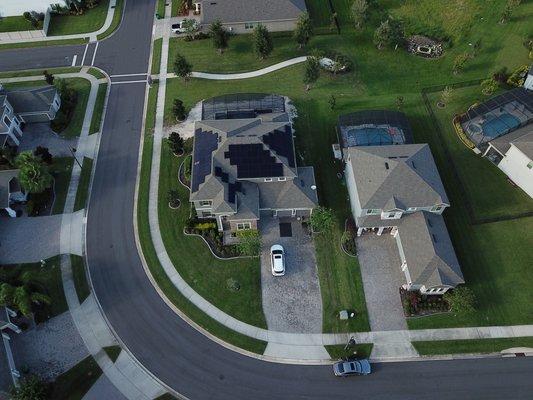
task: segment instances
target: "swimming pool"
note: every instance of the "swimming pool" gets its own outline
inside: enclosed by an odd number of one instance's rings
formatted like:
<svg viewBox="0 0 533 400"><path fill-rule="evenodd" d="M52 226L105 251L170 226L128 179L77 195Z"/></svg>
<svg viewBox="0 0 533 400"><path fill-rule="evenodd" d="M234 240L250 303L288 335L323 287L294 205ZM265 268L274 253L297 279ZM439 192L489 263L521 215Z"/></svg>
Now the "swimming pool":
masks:
<svg viewBox="0 0 533 400"><path fill-rule="evenodd" d="M393 140L391 135L388 130L384 128L372 127L367 127L363 128L352 129L346 132L345 138L346 136L348 146L362 146L383 145L392 144Z"/></svg>
<svg viewBox="0 0 533 400"><path fill-rule="evenodd" d="M489 118L484 122L481 125L484 136L494 138L498 137L516 128L520 125L520 120L516 117L508 113L504 113L496 117Z"/></svg>

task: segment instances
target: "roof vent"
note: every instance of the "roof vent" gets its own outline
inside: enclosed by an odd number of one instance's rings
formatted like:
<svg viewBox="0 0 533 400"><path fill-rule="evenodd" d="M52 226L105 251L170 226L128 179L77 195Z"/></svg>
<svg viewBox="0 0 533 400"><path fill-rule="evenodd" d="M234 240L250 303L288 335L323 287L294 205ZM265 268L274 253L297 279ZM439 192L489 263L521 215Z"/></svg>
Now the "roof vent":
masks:
<svg viewBox="0 0 533 400"><path fill-rule="evenodd" d="M316 190L317 188L317 186L316 185L312 185L311 188L312 190Z"/></svg>

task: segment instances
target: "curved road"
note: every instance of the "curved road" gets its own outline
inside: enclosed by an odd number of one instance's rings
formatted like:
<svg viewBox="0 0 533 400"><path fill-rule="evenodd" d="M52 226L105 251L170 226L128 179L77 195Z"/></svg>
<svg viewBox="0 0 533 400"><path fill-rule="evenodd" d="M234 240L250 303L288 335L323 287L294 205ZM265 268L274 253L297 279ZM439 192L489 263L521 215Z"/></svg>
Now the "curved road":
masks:
<svg viewBox="0 0 533 400"><path fill-rule="evenodd" d="M487 399L498 398L527 399L533 392L533 358L515 358L454 361L375 364L375 373L368 377L351 379L334 379L330 366L297 366L264 362L238 354L216 344L192 328L165 305L146 277L135 244L133 226L133 206L145 91L145 83L112 84L101 141L88 214L87 237L87 259L95 293L111 325L122 341L143 365L171 388L191 399L316 399L368 397L375 399ZM94 63L110 75L146 74L148 66L155 0L127 0L123 22L118 32L98 45ZM0 51L0 71L71 65L75 54L79 66L87 46L58 46L54 47ZM85 59L85 66L91 63L91 56ZM94 44L89 46L89 54L94 51Z"/></svg>

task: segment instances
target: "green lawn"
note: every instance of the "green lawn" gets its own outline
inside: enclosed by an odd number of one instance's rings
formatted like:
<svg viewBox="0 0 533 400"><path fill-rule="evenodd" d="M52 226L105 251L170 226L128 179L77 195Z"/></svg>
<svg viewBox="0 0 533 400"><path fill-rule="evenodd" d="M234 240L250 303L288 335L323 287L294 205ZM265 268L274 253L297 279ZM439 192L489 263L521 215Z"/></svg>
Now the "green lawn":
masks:
<svg viewBox="0 0 533 400"><path fill-rule="evenodd" d="M102 79L106 78L106 75L99 70L100 69L94 68L89 68L88 73L92 75L98 79Z"/></svg>
<svg viewBox="0 0 533 400"><path fill-rule="evenodd" d="M90 33L99 30L104 25L109 7L109 0L100 0L99 5L91 9L87 9L82 15L64 15L52 14L48 31L48 36L55 36L85 33Z"/></svg>
<svg viewBox="0 0 533 400"><path fill-rule="evenodd" d="M431 341L411 342L420 355L432 355L455 354L482 353L492 353L499 352L503 350L515 347L526 347L533 348L533 337L519 337L515 338L490 339L468 340Z"/></svg>
<svg viewBox="0 0 533 400"><path fill-rule="evenodd" d="M0 50L23 48L45 47L49 46L74 45L85 44L89 41L83 38L81 39L74 39L56 40L42 41L26 42L16 43L0 44Z"/></svg>
<svg viewBox="0 0 533 400"><path fill-rule="evenodd" d="M172 303L196 323L212 334L231 344L262 355L266 347L266 343L237 333L225 327L208 316L187 300L174 286L162 268L160 264L151 239L148 221L148 190L140 190L138 194L138 212L137 216L139 237L144 255L150 271L158 286L162 290ZM158 85L156 82L150 90L147 108L147 113L142 160L139 188L148 188L151 166L153 139L152 135L155 122L155 111L157 96Z"/></svg>
<svg viewBox="0 0 533 400"><path fill-rule="evenodd" d="M11 16L9 17L2 17L0 20L0 32L9 32L24 31L40 29L40 27L36 28L32 26L33 25L22 16Z"/></svg>
<svg viewBox="0 0 533 400"><path fill-rule="evenodd" d="M362 344L356 344L355 346L351 346L348 350L345 350L345 345L332 345L324 346L333 360L336 360L354 355L355 350L357 357L362 358L369 358L372 351L373 345L372 343L364 343Z"/></svg>
<svg viewBox="0 0 533 400"><path fill-rule="evenodd" d="M181 5L181 0L171 0L172 4L171 5L171 17L175 17L178 16L179 9L180 3Z"/></svg>
<svg viewBox="0 0 533 400"><path fill-rule="evenodd" d="M165 8L166 0L157 0L156 13L161 17L159 18L164 18L165 16Z"/></svg>
<svg viewBox="0 0 533 400"><path fill-rule="evenodd" d="M89 135L100 131L102 120L103 112L107 93L108 83L101 83L98 87L98 91L90 126Z"/></svg>
<svg viewBox="0 0 533 400"><path fill-rule="evenodd" d="M65 200L68 192L74 159L71 157L53 157L53 163L50 167L50 171L54 178L54 189L55 197L52 210L52 214L62 214L64 209Z"/></svg>
<svg viewBox="0 0 533 400"><path fill-rule="evenodd" d="M50 400L81 400L91 387L98 379L101 375L102 371L92 356L89 356L72 368L58 377L56 379L52 384Z"/></svg>
<svg viewBox="0 0 533 400"><path fill-rule="evenodd" d="M44 69L31 69L33 70L28 70L5 72L0 72L0 78L12 78L16 77L37 76L43 76ZM81 72L81 67L60 67L58 68L50 68L46 70L52 74L75 73Z"/></svg>
<svg viewBox="0 0 533 400"><path fill-rule="evenodd" d="M98 40L102 40L106 38L112 34L119 26L122 20L122 16L124 7L124 0L117 0L116 3L115 10L111 24L109 28L104 32L98 35L97 38Z"/></svg>
<svg viewBox="0 0 533 400"><path fill-rule="evenodd" d="M161 38L154 40L152 59L151 74L159 74L160 72L161 57L162 49L162 38Z"/></svg>
<svg viewBox="0 0 533 400"><path fill-rule="evenodd" d="M93 165L93 160L87 157L84 157L82 165L82 169L79 182L74 205L74 211L80 210L86 207L91 176Z"/></svg>
<svg viewBox="0 0 533 400"><path fill-rule="evenodd" d="M52 301L49 306L45 306L36 313L35 318L38 323L43 322L68 310L68 306L65 298L61 276L60 261L60 256L56 256L47 259L44 267L42 267L40 262L36 263L9 265L4 265L0 266L0 280L9 282L12 277L16 277L23 271L30 271L34 273L36 280L41 287L39 291L51 297Z"/></svg>
<svg viewBox="0 0 533 400"><path fill-rule="evenodd" d="M75 107L74 112L66 128L59 132L63 136L68 138L77 137L81 134L81 131L86 112L87 104L91 88L91 84L87 79L81 78L68 78L66 80L71 87L78 92L77 103ZM61 117L61 113L58 113L56 119Z"/></svg>
<svg viewBox="0 0 533 400"><path fill-rule="evenodd" d="M112 346L105 347L103 348L106 353L113 362L115 362L118 358L122 350L120 346L116 345Z"/></svg>
<svg viewBox="0 0 533 400"><path fill-rule="evenodd" d="M73 275L74 282L76 291L80 304L90 295L90 289L86 274L84 258L76 255L71 255L71 263Z"/></svg>

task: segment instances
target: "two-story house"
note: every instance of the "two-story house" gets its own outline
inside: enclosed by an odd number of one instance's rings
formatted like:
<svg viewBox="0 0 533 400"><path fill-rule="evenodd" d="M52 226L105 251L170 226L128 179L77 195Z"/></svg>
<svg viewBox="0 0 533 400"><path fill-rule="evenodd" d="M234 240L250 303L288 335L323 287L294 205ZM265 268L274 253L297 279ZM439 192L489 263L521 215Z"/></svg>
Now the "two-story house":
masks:
<svg viewBox="0 0 533 400"><path fill-rule="evenodd" d="M249 229L256 229L261 215L271 215L275 217L293 217L303 219L308 218L318 203L313 167L297 167L292 128L287 112L265 112L257 113L250 109L244 114L241 110L235 118L204 120L195 122L195 131L192 164L190 201L194 204L198 218L214 218L220 231L234 232Z"/></svg>
<svg viewBox="0 0 533 400"><path fill-rule="evenodd" d="M443 211L450 205L430 150L428 144L390 144L374 146L356 146L344 148L345 176L349 194L352 213L356 223L358 237L368 231L373 231L380 235L388 232L395 238L402 263L400 267L405 277L404 289L416 290L426 294L441 294L461 283L465 282L442 215Z"/></svg>
<svg viewBox="0 0 533 400"><path fill-rule="evenodd" d="M18 146L20 143L20 139L22 136L21 122L15 114L12 106L7 99L7 95L0 92L0 149L7 145L12 146Z"/></svg>

